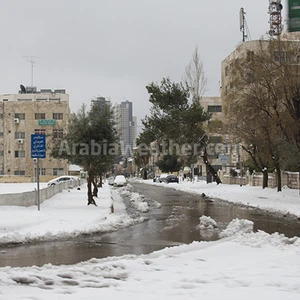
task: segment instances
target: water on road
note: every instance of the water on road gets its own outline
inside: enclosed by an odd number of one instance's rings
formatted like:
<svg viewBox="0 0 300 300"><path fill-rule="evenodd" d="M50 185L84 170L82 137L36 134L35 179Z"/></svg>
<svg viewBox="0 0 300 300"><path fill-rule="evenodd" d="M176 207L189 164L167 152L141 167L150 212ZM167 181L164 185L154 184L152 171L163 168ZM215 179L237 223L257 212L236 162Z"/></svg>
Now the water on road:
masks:
<svg viewBox="0 0 300 300"><path fill-rule="evenodd" d="M172 189L138 183L131 183L135 191L145 196L150 206L149 212L139 214L147 218L145 222L113 232L88 235L65 241L46 242L34 244L15 246L0 247L0 267L7 266L26 266L35 265L40 266L47 263L56 265L77 263L92 258L102 258L110 256L120 256L126 254L146 254L167 247L197 241L210 241L219 239L218 232L226 227L230 221L236 218L254 221L254 230L261 230L271 233L275 232L284 233L287 237L300 236L300 221L296 218L290 218L268 214L260 210L242 207L216 200L204 198L199 195L190 194ZM219 230L198 230L199 218L203 215L209 216L217 222ZM130 207L130 201L125 196L124 200L128 207L128 212L137 215L137 211ZM157 202L161 204L161 208L157 208Z"/></svg>

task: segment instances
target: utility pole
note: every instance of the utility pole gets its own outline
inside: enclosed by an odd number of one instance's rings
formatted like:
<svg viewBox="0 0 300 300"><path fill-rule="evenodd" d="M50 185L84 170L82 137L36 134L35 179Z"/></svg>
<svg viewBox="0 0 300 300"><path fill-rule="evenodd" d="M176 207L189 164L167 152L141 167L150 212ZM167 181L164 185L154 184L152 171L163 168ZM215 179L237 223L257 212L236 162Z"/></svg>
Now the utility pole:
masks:
<svg viewBox="0 0 300 300"><path fill-rule="evenodd" d="M35 65L36 62L35 59L40 58L42 57L34 56L24 56L24 59L31 64L31 87L33 87L33 69Z"/></svg>

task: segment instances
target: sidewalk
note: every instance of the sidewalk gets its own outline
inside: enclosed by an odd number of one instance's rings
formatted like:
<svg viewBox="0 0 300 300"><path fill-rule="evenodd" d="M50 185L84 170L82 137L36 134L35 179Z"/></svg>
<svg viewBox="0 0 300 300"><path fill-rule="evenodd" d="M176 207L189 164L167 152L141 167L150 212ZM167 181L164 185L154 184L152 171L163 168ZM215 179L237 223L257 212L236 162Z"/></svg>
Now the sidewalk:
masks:
<svg viewBox="0 0 300 300"><path fill-rule="evenodd" d="M66 190L43 202L39 212L36 206L25 207L11 206L0 206L0 244L13 243L24 243L38 241L52 240L62 238L71 238L86 233L104 232L128 226L136 222L128 216L121 198L117 194L113 195L114 201L114 214L111 213L111 187L105 184L99 191L99 199L95 198L98 206L91 205L87 206L87 189L86 184L81 186L81 190L74 189ZM17 187L21 192L21 186Z"/></svg>
<svg viewBox="0 0 300 300"><path fill-rule="evenodd" d="M194 182L182 181L178 183L172 183L168 184L162 183L155 183L151 180L145 180L139 179L136 181L156 186L162 186L166 188L171 188L201 195L203 193L207 196L214 199L219 199L234 203L260 208L274 213L287 214L292 214L300 217L300 197L299 190L284 187L282 192L277 192L277 189L268 188L262 189L261 187L245 186L222 184L217 185L216 183L212 183L208 184L204 181Z"/></svg>

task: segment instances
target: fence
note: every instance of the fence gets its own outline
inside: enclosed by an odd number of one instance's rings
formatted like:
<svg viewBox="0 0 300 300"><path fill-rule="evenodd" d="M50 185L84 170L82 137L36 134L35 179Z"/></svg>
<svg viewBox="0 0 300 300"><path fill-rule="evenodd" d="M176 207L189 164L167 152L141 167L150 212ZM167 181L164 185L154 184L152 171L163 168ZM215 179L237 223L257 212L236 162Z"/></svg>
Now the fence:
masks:
<svg viewBox="0 0 300 300"><path fill-rule="evenodd" d="M26 192L10 194L0 194L0 206L9 205L19 206L23 206L27 207L28 206L37 205L38 199L37 190L33 190L35 191L30 191ZM56 194L61 192L65 189L74 188L84 183L82 180L73 180L71 181L61 182L61 183L41 189L40 192L40 203L41 203L50 198Z"/></svg>
<svg viewBox="0 0 300 300"><path fill-rule="evenodd" d="M249 185L254 186L262 186L263 182L263 175L261 174L256 174L248 175L244 177L233 177L225 174L224 175L222 171L218 171L219 175L221 179L222 183L227 184ZM300 174L297 172L287 172L283 171L281 174L282 186L286 186L292 189L300 189L300 184L299 180ZM277 186L277 177L276 173L269 173L268 180L268 186L271 188L276 188Z"/></svg>

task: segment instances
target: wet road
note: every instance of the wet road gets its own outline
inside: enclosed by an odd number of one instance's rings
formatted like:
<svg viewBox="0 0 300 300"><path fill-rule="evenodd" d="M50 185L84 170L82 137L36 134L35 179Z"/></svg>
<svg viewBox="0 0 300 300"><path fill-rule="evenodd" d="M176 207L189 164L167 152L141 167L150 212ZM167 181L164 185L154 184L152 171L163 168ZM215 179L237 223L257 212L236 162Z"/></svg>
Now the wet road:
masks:
<svg viewBox="0 0 300 300"><path fill-rule="evenodd" d="M149 203L150 209L149 213L140 213L148 221L115 232L85 236L65 241L47 242L36 244L0 247L0 267L7 266L26 266L35 265L40 266L46 263L57 265L64 264L72 264L92 258L103 258L109 256L118 256L126 254L146 254L166 247L194 241L209 241L218 239L218 231L200 230L196 228L199 223L199 217L203 215L209 216L217 222L219 231L224 229L233 218L253 220L255 230L261 230L271 233L275 232L284 233L287 237L300 236L300 223L298 219L280 217L266 214L261 210L245 208L214 200L204 199L199 195L193 195L167 188L137 183L132 183L134 191L144 195ZM128 207L129 213L138 214L133 208ZM125 198L125 203L129 204L129 199ZM157 208L158 201L162 207Z"/></svg>

